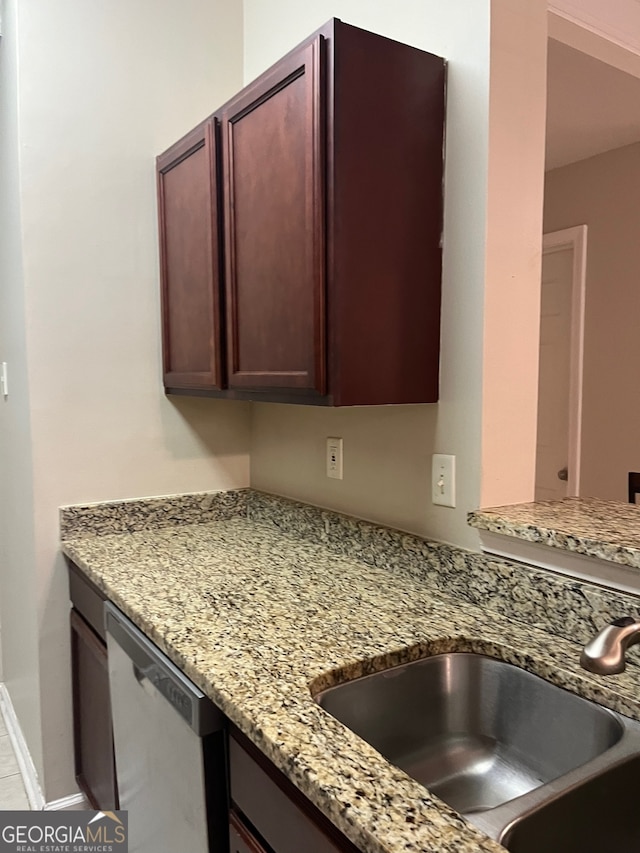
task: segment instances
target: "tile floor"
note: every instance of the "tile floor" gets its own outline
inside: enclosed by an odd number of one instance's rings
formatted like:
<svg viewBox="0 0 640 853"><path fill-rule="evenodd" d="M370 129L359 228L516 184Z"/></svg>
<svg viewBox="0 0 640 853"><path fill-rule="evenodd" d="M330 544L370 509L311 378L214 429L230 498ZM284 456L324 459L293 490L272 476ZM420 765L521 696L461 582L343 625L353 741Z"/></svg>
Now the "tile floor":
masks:
<svg viewBox="0 0 640 853"><path fill-rule="evenodd" d="M29 804L13 748L3 720L0 715L0 810L14 810L29 809Z"/></svg>

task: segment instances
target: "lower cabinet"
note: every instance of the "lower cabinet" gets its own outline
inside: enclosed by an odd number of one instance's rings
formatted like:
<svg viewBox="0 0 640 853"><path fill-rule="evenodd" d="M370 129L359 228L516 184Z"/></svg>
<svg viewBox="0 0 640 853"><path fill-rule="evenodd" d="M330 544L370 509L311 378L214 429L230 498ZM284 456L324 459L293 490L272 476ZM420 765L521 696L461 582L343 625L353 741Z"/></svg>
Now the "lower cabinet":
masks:
<svg viewBox="0 0 640 853"><path fill-rule="evenodd" d="M209 821L225 827L223 846L226 850L227 811L229 828L229 853L361 853L248 738L227 721L225 735L228 758L228 774L222 784L226 791L222 798L207 797ZM102 810L115 810L119 807L114 755L107 649L103 615L104 595L70 562L69 567L70 592L73 608L71 615L71 640L76 780L93 807ZM225 739L220 741L220 761L215 765L224 767ZM211 792L214 787L208 778L207 788Z"/></svg>
<svg viewBox="0 0 640 853"><path fill-rule="evenodd" d="M118 799L113 746L106 644L101 620L103 598L97 589L74 567L70 566L70 587L71 599L74 606L70 617L73 700L75 774L79 786L93 807L102 810L114 810L118 808Z"/></svg>
<svg viewBox="0 0 640 853"><path fill-rule="evenodd" d="M311 853L359 853L358 849L326 818L260 750L232 726L229 737L229 759L231 816L230 825L231 853Z"/></svg>

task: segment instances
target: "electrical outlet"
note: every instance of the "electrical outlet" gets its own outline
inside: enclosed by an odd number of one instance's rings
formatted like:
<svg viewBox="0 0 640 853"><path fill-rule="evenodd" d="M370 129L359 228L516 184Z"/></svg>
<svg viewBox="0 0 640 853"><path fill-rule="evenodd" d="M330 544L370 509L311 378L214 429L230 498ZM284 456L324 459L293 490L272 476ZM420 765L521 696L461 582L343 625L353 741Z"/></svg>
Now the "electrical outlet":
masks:
<svg viewBox="0 0 640 853"><path fill-rule="evenodd" d="M433 504L451 507L456 507L455 482L455 455L433 454L432 459L432 500Z"/></svg>
<svg viewBox="0 0 640 853"><path fill-rule="evenodd" d="M330 478L343 480L343 439L339 437L327 437L326 442L326 475Z"/></svg>
<svg viewBox="0 0 640 853"><path fill-rule="evenodd" d="M6 361L0 364L0 394L7 399L8 395L8 370Z"/></svg>

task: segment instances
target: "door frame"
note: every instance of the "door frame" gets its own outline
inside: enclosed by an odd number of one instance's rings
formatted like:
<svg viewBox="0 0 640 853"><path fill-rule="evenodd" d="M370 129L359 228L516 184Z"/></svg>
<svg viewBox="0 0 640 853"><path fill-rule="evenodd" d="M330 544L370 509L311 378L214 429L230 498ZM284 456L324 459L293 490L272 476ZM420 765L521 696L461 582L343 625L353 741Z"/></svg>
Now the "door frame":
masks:
<svg viewBox="0 0 640 853"><path fill-rule="evenodd" d="M573 250L571 305L570 351L569 368L569 386L568 469L567 496L578 496L580 487L581 435L582 419L583 387L584 331L586 289L587 225L584 224L544 234L542 250L544 255L568 249Z"/></svg>

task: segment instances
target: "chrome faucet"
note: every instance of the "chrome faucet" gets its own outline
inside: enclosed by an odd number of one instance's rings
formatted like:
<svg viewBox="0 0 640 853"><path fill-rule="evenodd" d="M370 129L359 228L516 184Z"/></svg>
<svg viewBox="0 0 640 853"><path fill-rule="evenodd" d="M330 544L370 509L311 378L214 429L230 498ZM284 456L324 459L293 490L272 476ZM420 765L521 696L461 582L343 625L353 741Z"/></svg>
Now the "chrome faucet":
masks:
<svg viewBox="0 0 640 853"><path fill-rule="evenodd" d="M580 659L580 664L584 669L597 674L614 674L624 672L626 664L625 653L629 646L640 643L640 621L629 616L616 619L603 629L584 647Z"/></svg>

